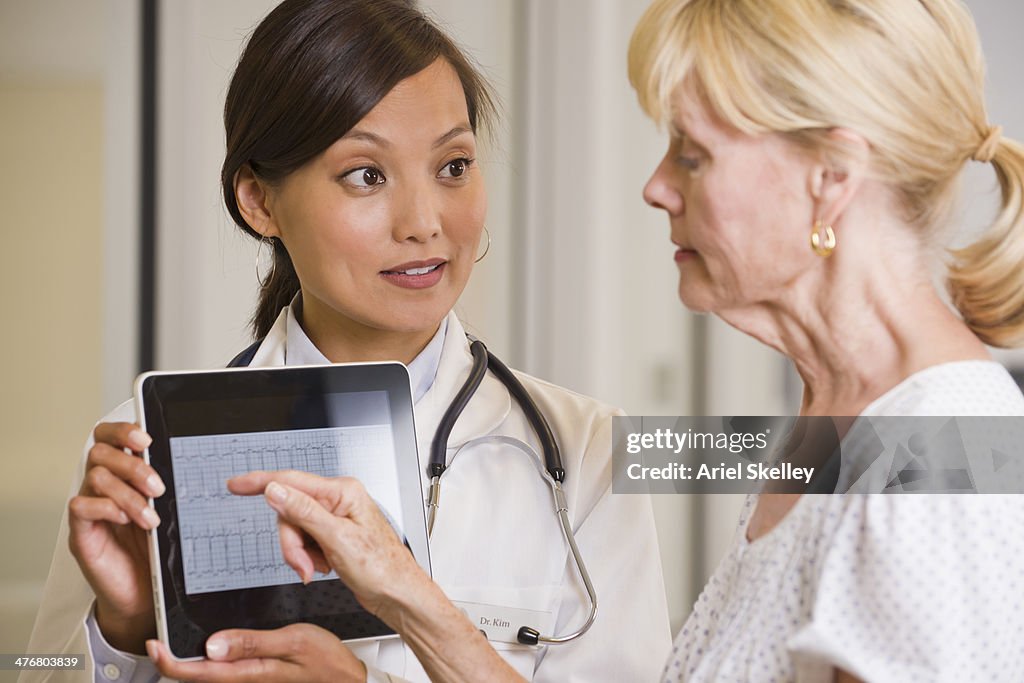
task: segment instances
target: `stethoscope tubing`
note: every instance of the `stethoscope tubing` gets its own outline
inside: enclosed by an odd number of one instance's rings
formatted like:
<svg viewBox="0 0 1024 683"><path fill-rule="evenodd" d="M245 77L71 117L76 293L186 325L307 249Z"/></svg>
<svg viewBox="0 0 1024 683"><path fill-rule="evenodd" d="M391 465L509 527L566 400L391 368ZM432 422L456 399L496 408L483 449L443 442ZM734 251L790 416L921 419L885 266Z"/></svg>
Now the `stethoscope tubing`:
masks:
<svg viewBox="0 0 1024 683"><path fill-rule="evenodd" d="M563 644L582 636L594 623L598 609L598 598L574 536L568 514L568 505L560 482L554 480L538 461L537 455L527 444L513 437L497 435L474 440L460 447L452 457L451 464L453 464L463 448L480 441L497 441L519 449L531 456L538 468L538 472L551 488L555 505L555 509L563 534L573 558L576 568L585 586L591 606L586 621L572 633L561 636L544 636L535 629L524 626L520 628L517 637L520 643L534 645L539 643L552 644ZM439 507L440 489L440 476L432 477L427 513L428 536L432 534L436 512Z"/></svg>
<svg viewBox="0 0 1024 683"><path fill-rule="evenodd" d="M564 636L548 636L538 635L537 639L541 642L552 644L560 644L568 642L582 636L592 625L596 619L598 608L598 599L593 585L572 532L567 509L564 503L564 496L559 483L557 492L563 503L558 511L558 516L562 526L564 535L570 547L571 552L574 558L574 562L588 594L591 606L587 619L582 626L572 633Z"/></svg>

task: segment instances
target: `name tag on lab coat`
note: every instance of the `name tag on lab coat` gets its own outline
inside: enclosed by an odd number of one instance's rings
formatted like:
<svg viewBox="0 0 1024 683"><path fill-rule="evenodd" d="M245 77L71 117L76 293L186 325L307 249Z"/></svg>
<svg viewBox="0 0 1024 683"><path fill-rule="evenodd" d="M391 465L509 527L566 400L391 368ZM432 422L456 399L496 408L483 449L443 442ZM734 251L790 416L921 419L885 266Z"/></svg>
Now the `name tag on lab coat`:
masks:
<svg viewBox="0 0 1024 683"><path fill-rule="evenodd" d="M543 633L547 633L551 618L551 612L524 609L472 602L452 600L452 601L491 642L518 643L517 635L520 628L526 626L536 629Z"/></svg>

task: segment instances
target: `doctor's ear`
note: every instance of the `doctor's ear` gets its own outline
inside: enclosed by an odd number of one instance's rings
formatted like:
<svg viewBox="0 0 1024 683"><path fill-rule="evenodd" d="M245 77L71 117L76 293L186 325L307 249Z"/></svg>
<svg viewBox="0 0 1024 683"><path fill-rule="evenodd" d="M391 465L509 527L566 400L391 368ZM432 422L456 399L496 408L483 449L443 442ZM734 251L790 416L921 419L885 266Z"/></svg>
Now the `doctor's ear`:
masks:
<svg viewBox="0 0 1024 683"><path fill-rule="evenodd" d="M834 225L860 189L866 177L870 159L870 144L860 135L847 129L837 128L827 132L827 141L819 160L812 167L809 191L815 202L815 218L829 225Z"/></svg>
<svg viewBox="0 0 1024 683"><path fill-rule="evenodd" d="M281 236L270 209L271 190L268 184L256 176L249 164L243 164L235 174L233 184L236 202L240 213L252 229L259 233L265 238Z"/></svg>

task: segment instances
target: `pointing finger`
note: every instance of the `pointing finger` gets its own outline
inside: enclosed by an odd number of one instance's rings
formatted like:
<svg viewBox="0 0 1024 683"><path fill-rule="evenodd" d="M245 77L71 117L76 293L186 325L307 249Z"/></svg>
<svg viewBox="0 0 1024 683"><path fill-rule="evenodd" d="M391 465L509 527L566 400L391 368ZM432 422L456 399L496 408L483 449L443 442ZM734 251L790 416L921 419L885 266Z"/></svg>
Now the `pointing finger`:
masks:
<svg viewBox="0 0 1024 683"><path fill-rule="evenodd" d="M332 532L344 521L324 508L320 503L296 488L274 481L267 485L265 495L269 505L287 522L296 527L300 528L308 534L323 548L332 536Z"/></svg>

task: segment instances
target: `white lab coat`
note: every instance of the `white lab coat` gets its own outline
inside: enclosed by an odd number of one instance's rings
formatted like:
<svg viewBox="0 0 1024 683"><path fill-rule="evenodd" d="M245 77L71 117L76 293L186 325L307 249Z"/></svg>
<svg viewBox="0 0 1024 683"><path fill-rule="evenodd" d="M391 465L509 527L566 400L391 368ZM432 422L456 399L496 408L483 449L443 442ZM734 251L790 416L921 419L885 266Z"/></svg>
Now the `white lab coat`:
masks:
<svg viewBox="0 0 1024 683"><path fill-rule="evenodd" d="M461 446L484 435L510 435L540 449L540 443L500 380L488 373L451 433L448 450L451 467L443 474L441 500L429 548L434 578L451 599L551 613L551 624L542 624L541 633L567 634L585 620L589 604L555 517L551 493L528 455L493 441L470 444L451 460ZM590 632L569 644L538 647L494 642L495 648L525 677L534 681L654 681L660 673L671 643L664 588L650 500L645 496L611 494L611 416L618 412L596 401L524 374L516 373L551 425L561 450L570 517L580 550L597 592L600 608ZM88 661L84 672L25 672L20 681L89 680L92 665L85 621L94 597L68 550L66 513L28 652L86 654ZM472 363L463 327L455 315L451 314L434 384L414 407L419 451L424 464L439 420L467 376ZM354 644L353 651L371 666L412 681L428 680L414 654L399 640ZM286 314L282 313L252 361L253 367L285 364ZM104 421L136 421L133 406L129 401L105 417ZM78 491L84 467L84 457L71 490Z"/></svg>

